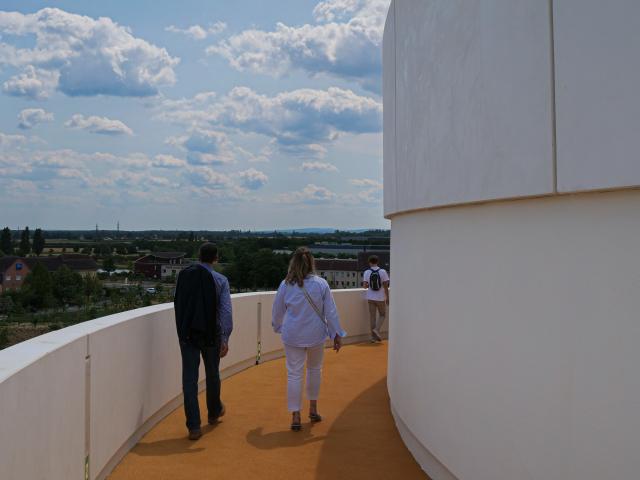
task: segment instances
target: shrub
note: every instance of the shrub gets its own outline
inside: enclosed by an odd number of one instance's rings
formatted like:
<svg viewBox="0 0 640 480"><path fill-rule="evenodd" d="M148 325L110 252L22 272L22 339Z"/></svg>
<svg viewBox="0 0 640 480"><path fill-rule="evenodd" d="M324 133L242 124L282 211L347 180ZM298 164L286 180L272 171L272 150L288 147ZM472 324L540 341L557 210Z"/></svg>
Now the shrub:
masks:
<svg viewBox="0 0 640 480"><path fill-rule="evenodd" d="M9 337L8 328L6 327L0 327L0 349L6 348L9 344Z"/></svg>

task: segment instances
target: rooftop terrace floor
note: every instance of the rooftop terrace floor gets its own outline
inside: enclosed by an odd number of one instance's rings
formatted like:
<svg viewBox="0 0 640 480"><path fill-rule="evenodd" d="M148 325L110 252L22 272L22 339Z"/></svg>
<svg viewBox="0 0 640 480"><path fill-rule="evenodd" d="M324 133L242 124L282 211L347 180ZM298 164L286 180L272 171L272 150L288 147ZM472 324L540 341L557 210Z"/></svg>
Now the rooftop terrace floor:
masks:
<svg viewBox="0 0 640 480"><path fill-rule="evenodd" d="M263 479L401 479L406 480L427 478L404 445L396 428L390 411L386 383L387 345L366 343L344 347L339 354L326 350L319 410L323 417L322 423L310 425L303 410L303 431L294 433L288 429L290 418L286 408L286 371L283 359L268 362L244 371L223 381L222 396L228 412L216 426L203 428L204 436L196 442L187 440L182 407L173 412L146 435L109 476L110 480L154 479ZM201 409L205 407L204 397L200 396Z"/></svg>

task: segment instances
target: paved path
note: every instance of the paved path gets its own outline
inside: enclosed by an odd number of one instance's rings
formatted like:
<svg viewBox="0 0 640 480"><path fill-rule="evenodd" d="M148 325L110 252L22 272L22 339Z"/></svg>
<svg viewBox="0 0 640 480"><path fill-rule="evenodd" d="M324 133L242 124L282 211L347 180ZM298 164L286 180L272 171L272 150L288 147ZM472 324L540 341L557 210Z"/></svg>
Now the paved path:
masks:
<svg viewBox="0 0 640 480"><path fill-rule="evenodd" d="M251 368L224 381L221 393L228 412L219 424L204 429L204 436L196 442L187 441L182 408L175 411L145 436L112 473L110 480L184 480L225 479L234 480L257 479L266 480L335 479L396 479L407 480L427 478L401 441L390 413L386 385L386 345L360 344L344 347L339 354L325 350L325 364L319 408L324 422L312 425L305 421L301 432L290 432L289 427L290 417L286 410L286 370L282 359ZM204 407L202 396L199 403Z"/></svg>

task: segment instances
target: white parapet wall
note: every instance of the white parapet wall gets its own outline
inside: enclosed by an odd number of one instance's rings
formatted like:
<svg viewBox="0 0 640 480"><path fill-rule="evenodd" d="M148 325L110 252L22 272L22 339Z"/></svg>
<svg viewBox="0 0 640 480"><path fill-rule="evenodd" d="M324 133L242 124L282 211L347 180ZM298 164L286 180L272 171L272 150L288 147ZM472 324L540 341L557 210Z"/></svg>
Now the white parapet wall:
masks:
<svg viewBox="0 0 640 480"><path fill-rule="evenodd" d="M62 480L86 478L103 479L145 433L171 411L181 405L181 364L172 304L164 304L130 311L90 321L41 336L0 351L0 452L1 478ZM271 308L274 292L233 295L234 330L230 344L230 354L220 363L223 378L254 365L260 356L261 361L283 356L282 343L271 327ZM368 338L368 314L363 289L333 291L342 323L348 334L347 343Z"/></svg>
<svg viewBox="0 0 640 480"><path fill-rule="evenodd" d="M411 449L435 480L455 478L462 480L636 480L640 473L640 373L640 192L630 191L510 202L427 211L395 217L392 222L394 279L391 312L395 321L391 324L388 385L394 413L419 443ZM436 475L429 467L428 451L454 476Z"/></svg>
<svg viewBox="0 0 640 480"><path fill-rule="evenodd" d="M408 448L434 480L634 480L640 477L640 374L640 195L640 95L639 30L640 2L581 0L393 0L386 21L383 45L384 149L384 211L392 226L391 260L394 268L388 385L394 417Z"/></svg>

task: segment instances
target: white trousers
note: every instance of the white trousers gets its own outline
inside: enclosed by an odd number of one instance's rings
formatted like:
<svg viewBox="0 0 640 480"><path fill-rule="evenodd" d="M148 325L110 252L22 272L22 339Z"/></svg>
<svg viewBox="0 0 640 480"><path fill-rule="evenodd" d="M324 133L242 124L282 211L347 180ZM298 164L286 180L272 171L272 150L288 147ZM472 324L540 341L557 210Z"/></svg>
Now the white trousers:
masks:
<svg viewBox="0 0 640 480"><path fill-rule="evenodd" d="M292 412L301 410L302 398L302 388L304 363L306 358L307 364L306 392L308 400L317 400L320 388L324 347L324 343L314 347L298 347L290 346L285 344L286 363L288 375L288 410Z"/></svg>

